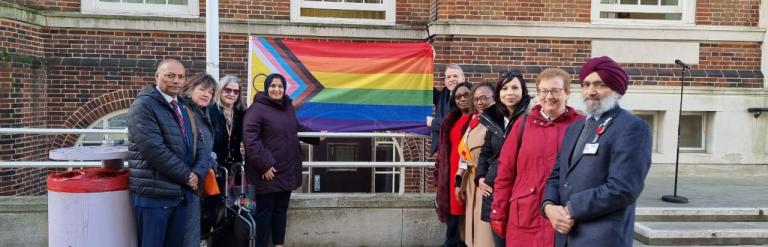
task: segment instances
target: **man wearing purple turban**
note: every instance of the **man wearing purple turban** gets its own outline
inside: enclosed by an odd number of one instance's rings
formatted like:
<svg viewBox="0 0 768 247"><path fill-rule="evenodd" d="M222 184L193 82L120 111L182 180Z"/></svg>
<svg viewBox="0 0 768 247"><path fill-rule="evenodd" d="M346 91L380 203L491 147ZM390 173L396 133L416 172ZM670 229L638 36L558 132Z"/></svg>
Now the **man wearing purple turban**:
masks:
<svg viewBox="0 0 768 247"><path fill-rule="evenodd" d="M601 246L633 246L635 202L644 188L644 181L651 164L651 156L652 140L649 127L643 120L620 107L618 103L627 90L628 76L621 66L608 57L590 58L580 71L581 93L586 106L587 119L575 122L567 129L551 174L547 181L542 204L542 212L549 220L556 232L555 247Z"/></svg>

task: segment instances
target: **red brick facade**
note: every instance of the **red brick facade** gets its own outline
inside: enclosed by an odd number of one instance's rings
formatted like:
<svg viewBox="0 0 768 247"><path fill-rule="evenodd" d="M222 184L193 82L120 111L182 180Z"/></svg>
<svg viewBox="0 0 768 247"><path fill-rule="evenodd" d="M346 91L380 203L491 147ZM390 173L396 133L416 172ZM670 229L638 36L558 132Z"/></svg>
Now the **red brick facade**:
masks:
<svg viewBox="0 0 768 247"><path fill-rule="evenodd" d="M537 21L560 22L590 22L590 0L512 0L506 1L484 0L440 0L438 15L438 20L496 20L519 21Z"/></svg>
<svg viewBox="0 0 768 247"><path fill-rule="evenodd" d="M155 63L165 57L176 57L186 62L191 74L205 69L205 37L204 33L43 27L0 17L0 128L85 128L110 112L127 108L138 90L153 81ZM591 56L591 40L567 38L561 39L528 38L523 34L498 34L502 36L440 35L434 38L435 58L435 84L441 85L445 64L460 64L471 82L495 81L500 71L511 69L522 70L530 83L543 68L561 67L575 74L584 61ZM397 0L397 28L422 28L432 21L475 20L590 23L590 0L552 1L517 0L507 1L475 0ZM760 71L761 47L758 42L701 42L699 60L691 74L690 85L704 86L752 88L763 88L763 76ZM759 18L759 0L720 1L697 0L697 25L756 26ZM76 136L13 135L0 135L0 160L46 160L48 149L74 144ZM222 0L220 4L221 19L288 21L290 0L243 1L239 0ZM42 169L0 169L0 195L31 195L44 193L43 180L48 171ZM220 44L220 74L232 74L245 79L247 72L247 34L222 33ZM634 85L678 85L679 68L669 64L624 64ZM80 12L80 1L64 0L12 0L12 2L36 9L57 11ZM405 179L407 191L433 190L431 169L408 169ZM424 161L430 143L410 139L405 145L406 161ZM294 39L365 40L356 38L337 37L327 38L289 36L283 38ZM377 39L370 42L395 42L403 40ZM200 0L202 14L204 9L204 0Z"/></svg>
<svg viewBox="0 0 768 247"><path fill-rule="evenodd" d="M729 1L713 0L697 0L696 9L696 24L701 25L735 26L753 26L751 27L758 26L760 2L759 0L733 0Z"/></svg>

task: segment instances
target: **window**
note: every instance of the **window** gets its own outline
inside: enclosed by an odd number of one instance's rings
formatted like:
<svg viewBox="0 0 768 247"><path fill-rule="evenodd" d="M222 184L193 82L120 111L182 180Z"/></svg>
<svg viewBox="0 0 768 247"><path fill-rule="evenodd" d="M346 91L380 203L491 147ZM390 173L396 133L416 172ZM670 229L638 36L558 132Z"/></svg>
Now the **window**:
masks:
<svg viewBox="0 0 768 247"><path fill-rule="evenodd" d="M87 14L110 15L154 16L169 17L195 18L199 17L199 5L198 0L81 0L81 12Z"/></svg>
<svg viewBox="0 0 768 247"><path fill-rule="evenodd" d="M642 119L647 123L650 128L652 137L652 149L655 153L658 150L657 145L657 141L659 136L658 131L659 121L661 113L652 111L640 111L633 113Z"/></svg>
<svg viewBox="0 0 768 247"><path fill-rule="evenodd" d="M106 115L95 122L95 123L88 127L90 129L127 129L127 114L128 110L124 109ZM100 134L91 133L87 134L84 134L80 136L75 146L97 146L101 145L103 140L110 139L118 139L122 140L126 143L128 142L126 134Z"/></svg>
<svg viewBox="0 0 768 247"><path fill-rule="evenodd" d="M345 24L395 25L395 0L291 0L291 21L298 22Z"/></svg>
<svg viewBox="0 0 768 247"><path fill-rule="evenodd" d="M698 152L702 152L706 151L707 123L707 114L703 112L683 112L680 121L680 150Z"/></svg>
<svg viewBox="0 0 768 247"><path fill-rule="evenodd" d="M375 192L379 193L383 192L388 193L394 193L399 191L399 175L400 173L399 168L395 167L390 168L378 167L374 169ZM391 140L387 141L381 141L385 138L377 138L374 145L375 150L374 155L375 162L396 162L400 160L396 150L394 144Z"/></svg>
<svg viewBox="0 0 768 247"><path fill-rule="evenodd" d="M308 167L302 167L302 182L301 186L293 191L299 193L308 193L310 192L309 188L310 186L311 169ZM308 162L312 161L312 145L303 142L299 144L301 145L301 150L303 157L302 162Z"/></svg>
<svg viewBox="0 0 768 247"><path fill-rule="evenodd" d="M593 23L650 24L684 24L693 25L695 21L695 0L592 0L592 12L591 14Z"/></svg>

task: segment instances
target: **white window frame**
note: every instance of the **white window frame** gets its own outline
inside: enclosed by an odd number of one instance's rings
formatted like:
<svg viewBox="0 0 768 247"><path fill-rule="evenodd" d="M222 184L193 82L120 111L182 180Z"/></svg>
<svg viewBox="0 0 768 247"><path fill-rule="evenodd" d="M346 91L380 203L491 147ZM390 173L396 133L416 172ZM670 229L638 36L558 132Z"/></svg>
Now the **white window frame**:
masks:
<svg viewBox="0 0 768 247"><path fill-rule="evenodd" d="M702 135L701 142L701 147L697 148L685 147L680 146L680 150L686 152L706 152L707 148L707 144L708 122L709 120L707 112L686 112L682 112L682 116L700 116L702 120L701 137Z"/></svg>
<svg viewBox="0 0 768 247"><path fill-rule="evenodd" d="M391 175L392 185L393 183L392 189L389 193L397 193L400 185L399 183L396 183L397 179L401 179L400 174L399 168L393 167L379 170L376 168L372 169L373 173L372 178L372 187L373 193L376 193L376 175ZM376 156L377 152L377 148L381 145L390 145L392 148L392 160L387 162L397 162L398 158L397 148L394 141L390 140L386 141L375 139L373 147L373 160L376 161L379 159Z"/></svg>
<svg viewBox="0 0 768 247"><path fill-rule="evenodd" d="M185 18L198 18L200 9L199 0L188 0L187 5L181 5L133 3L111 2L102 2L98 0L81 0L81 13L85 14L108 15L144 16L170 17Z"/></svg>
<svg viewBox="0 0 768 247"><path fill-rule="evenodd" d="M650 115L652 119L650 129L651 127L652 141L652 149L653 153L658 151L657 143L660 138L658 132L659 134L660 113L661 112L655 111L637 111L633 113L636 115Z"/></svg>
<svg viewBox="0 0 768 247"><path fill-rule="evenodd" d="M292 22L311 23L345 24L378 25L395 25L396 11L396 0L382 0L382 4L360 3L332 2L325 2L298 0L291 0L290 5L290 19ZM300 12L302 7L308 8L325 9L351 10L372 11L385 11L385 20L356 19L346 18L316 17L303 17Z"/></svg>
<svg viewBox="0 0 768 247"><path fill-rule="evenodd" d="M87 129L94 129L101 121L101 129L109 129L109 120L116 116L123 114L127 114L129 109L122 109L110 113L98 119L91 124ZM99 135L91 133L89 134L83 134L79 136L74 146L81 146L85 143L92 144L97 144L94 142L86 142L84 139L86 135ZM103 134L106 139L110 134ZM127 142L127 138L125 141Z"/></svg>
<svg viewBox="0 0 768 247"><path fill-rule="evenodd" d="M603 4L602 5L601 0L592 0L591 9L591 20L593 24L610 24L633 25L668 25L691 26L695 25L696 0L678 0L678 6L660 6L638 5ZM649 20L627 19L600 18L600 12L623 12L646 13L671 13L680 12L682 15L680 20Z"/></svg>

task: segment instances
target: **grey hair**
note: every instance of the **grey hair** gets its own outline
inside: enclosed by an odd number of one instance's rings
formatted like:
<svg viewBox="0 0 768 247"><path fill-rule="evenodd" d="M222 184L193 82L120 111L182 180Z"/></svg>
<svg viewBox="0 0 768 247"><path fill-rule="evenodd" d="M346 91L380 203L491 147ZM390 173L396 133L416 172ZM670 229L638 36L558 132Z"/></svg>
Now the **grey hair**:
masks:
<svg viewBox="0 0 768 247"><path fill-rule="evenodd" d="M463 78L465 75L463 69L457 64L450 64L448 65L447 65L445 70L452 69L459 71L459 72Z"/></svg>
<svg viewBox="0 0 768 247"><path fill-rule="evenodd" d="M216 93L214 97L214 103L219 107L223 107L223 102L221 101L221 97L223 93L223 89L227 84L232 83L237 84L240 89L242 94L242 87L240 79L234 75L228 74L221 78L218 83L216 87ZM240 96L239 94L237 99L233 105L234 108L240 110L244 110L244 107L241 94Z"/></svg>

